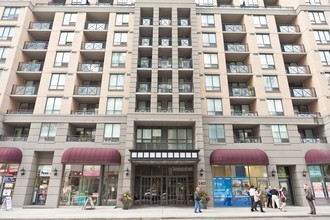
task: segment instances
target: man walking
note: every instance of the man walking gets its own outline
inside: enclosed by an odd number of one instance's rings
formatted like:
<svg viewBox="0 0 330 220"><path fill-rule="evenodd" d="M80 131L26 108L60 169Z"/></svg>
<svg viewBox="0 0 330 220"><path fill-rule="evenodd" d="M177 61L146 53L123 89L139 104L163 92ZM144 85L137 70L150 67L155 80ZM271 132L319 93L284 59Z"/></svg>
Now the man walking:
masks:
<svg viewBox="0 0 330 220"><path fill-rule="evenodd" d="M255 189L253 185L251 185L249 192L250 198L251 208L251 212L256 211L258 211L254 205L255 201L254 203L254 199Z"/></svg>
<svg viewBox="0 0 330 220"><path fill-rule="evenodd" d="M196 191L194 193L194 197L195 203L194 212L196 213L200 212L201 214L202 210L201 212L200 202L201 198L200 197L200 188L198 187L196 187Z"/></svg>
<svg viewBox="0 0 330 220"><path fill-rule="evenodd" d="M272 198L271 189L272 189L270 185L267 190L267 206L268 208L272 208Z"/></svg>
<svg viewBox="0 0 330 220"><path fill-rule="evenodd" d="M277 189L276 188L275 186L272 190L271 188L271 191L270 191L272 195L272 206L273 208L277 208L281 207L279 205L279 200L278 196L279 194Z"/></svg>
<svg viewBox="0 0 330 220"><path fill-rule="evenodd" d="M304 188L306 199L310 207L310 212L308 214L316 215L316 211L314 202L315 198L313 194L312 189L306 184L304 184Z"/></svg>

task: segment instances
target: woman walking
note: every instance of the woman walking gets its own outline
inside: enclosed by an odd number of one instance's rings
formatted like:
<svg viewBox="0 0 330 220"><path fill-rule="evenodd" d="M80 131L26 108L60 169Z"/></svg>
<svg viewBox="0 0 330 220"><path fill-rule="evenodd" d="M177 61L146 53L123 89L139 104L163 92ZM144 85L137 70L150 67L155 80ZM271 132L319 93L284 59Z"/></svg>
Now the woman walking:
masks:
<svg viewBox="0 0 330 220"><path fill-rule="evenodd" d="M283 191L283 187L281 186L280 185L279 194L279 198L281 202L281 206L279 208L280 210L285 212L287 211L283 208L286 206L286 197Z"/></svg>

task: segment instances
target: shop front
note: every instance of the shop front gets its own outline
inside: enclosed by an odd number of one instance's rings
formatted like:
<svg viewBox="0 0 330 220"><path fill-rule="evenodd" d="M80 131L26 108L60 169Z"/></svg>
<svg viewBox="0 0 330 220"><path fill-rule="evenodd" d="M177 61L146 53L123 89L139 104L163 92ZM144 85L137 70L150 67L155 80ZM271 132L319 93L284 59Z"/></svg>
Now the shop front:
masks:
<svg viewBox="0 0 330 220"><path fill-rule="evenodd" d="M256 149L218 149L213 151L210 157L210 163L212 167L213 185L213 189L214 207L227 207L231 206L236 207L241 207L250 206L250 199L249 190L252 185L261 189L261 190L265 190L269 184L267 166L269 163L268 157L264 151ZM262 202L264 202L266 198L261 198Z"/></svg>
<svg viewBox="0 0 330 220"><path fill-rule="evenodd" d="M61 161L64 167L61 188L60 206L80 206L84 205L86 200L91 197L95 205L104 206L116 205L116 201L118 184L118 172L121 161L121 155L116 149L108 148L70 148L64 152Z"/></svg>
<svg viewBox="0 0 330 220"><path fill-rule="evenodd" d="M0 148L0 185L0 203L2 204L3 201L5 197L13 197L16 181L19 168L22 158L22 153L20 149L12 147L4 147Z"/></svg>
<svg viewBox="0 0 330 220"><path fill-rule="evenodd" d="M313 190L315 197L315 203L319 205L330 205L330 150L322 149L314 149L306 152L305 156L305 160L308 167L308 172L310 179L311 183L310 184ZM307 173L303 175L307 175Z"/></svg>

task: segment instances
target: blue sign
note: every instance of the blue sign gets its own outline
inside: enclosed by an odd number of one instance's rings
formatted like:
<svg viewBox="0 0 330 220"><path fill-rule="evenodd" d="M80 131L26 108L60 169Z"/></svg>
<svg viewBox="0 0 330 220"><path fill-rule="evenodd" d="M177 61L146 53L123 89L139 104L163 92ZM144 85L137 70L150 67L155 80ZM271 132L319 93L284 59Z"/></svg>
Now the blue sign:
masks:
<svg viewBox="0 0 330 220"><path fill-rule="evenodd" d="M4 181L5 183L9 183L16 182L16 177L4 177Z"/></svg>

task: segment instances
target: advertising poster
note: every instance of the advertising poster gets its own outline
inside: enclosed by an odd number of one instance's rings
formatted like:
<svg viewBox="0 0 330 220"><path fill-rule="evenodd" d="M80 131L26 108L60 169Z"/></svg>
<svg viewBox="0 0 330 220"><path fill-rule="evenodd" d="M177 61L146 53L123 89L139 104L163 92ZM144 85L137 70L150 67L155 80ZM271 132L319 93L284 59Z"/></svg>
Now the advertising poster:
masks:
<svg viewBox="0 0 330 220"><path fill-rule="evenodd" d="M314 193L315 197L318 198L324 198L324 194L322 182L313 182L312 185L313 185Z"/></svg>
<svg viewBox="0 0 330 220"><path fill-rule="evenodd" d="M231 182L231 178L213 178L213 182L214 200L214 205L215 207L232 206L232 195Z"/></svg>
<svg viewBox="0 0 330 220"><path fill-rule="evenodd" d="M249 179L247 178L232 178L232 186L233 198L233 202L235 207L241 207L250 206L250 199L248 194L249 186Z"/></svg>
<svg viewBox="0 0 330 220"><path fill-rule="evenodd" d="M84 168L83 172L83 176L100 176L100 165L85 165Z"/></svg>
<svg viewBox="0 0 330 220"><path fill-rule="evenodd" d="M308 169L309 169L309 173L310 177L321 177L322 175L320 166L309 166Z"/></svg>
<svg viewBox="0 0 330 220"><path fill-rule="evenodd" d="M326 182L326 184L328 195L330 195L330 182Z"/></svg>

